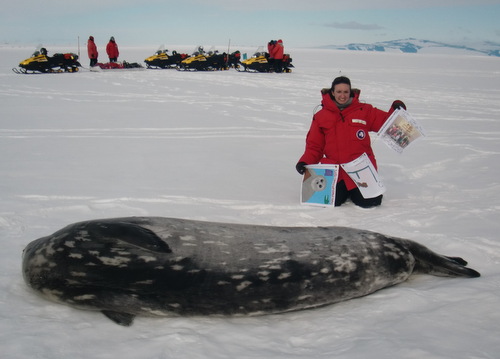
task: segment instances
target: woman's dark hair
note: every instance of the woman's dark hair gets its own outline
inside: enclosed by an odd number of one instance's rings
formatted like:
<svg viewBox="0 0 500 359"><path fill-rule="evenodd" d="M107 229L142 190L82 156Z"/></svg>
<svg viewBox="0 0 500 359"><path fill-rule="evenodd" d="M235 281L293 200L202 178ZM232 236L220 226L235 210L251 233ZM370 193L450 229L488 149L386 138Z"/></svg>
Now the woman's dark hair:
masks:
<svg viewBox="0 0 500 359"><path fill-rule="evenodd" d="M335 85L340 84L346 84L350 86L351 86L351 82L350 79L344 76L340 76L340 77L335 78L333 82L332 83L331 89L334 90Z"/></svg>

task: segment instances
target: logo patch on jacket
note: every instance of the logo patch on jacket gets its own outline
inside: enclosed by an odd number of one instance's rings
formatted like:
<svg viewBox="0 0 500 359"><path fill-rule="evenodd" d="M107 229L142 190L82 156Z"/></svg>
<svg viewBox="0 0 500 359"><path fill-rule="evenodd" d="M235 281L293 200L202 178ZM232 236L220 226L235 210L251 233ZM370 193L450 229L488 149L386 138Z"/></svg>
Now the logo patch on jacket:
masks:
<svg viewBox="0 0 500 359"><path fill-rule="evenodd" d="M356 133L356 137L360 140L361 140L365 139L366 135L365 131L360 129Z"/></svg>

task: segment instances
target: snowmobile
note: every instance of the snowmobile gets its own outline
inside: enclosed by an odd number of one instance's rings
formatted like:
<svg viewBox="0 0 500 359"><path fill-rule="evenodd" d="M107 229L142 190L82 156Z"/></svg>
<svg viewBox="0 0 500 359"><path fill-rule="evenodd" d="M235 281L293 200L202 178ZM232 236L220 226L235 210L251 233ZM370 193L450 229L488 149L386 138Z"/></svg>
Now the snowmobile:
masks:
<svg viewBox="0 0 500 359"><path fill-rule="evenodd" d="M78 72L81 65L78 61L78 55L71 53L57 53L49 57L46 48L41 47L35 51L31 57L19 63L19 68L13 68L12 70L16 73L22 74L33 73L50 73L73 72Z"/></svg>
<svg viewBox="0 0 500 359"><path fill-rule="evenodd" d="M240 61L241 55L240 51L236 51L232 53L231 53L228 58L228 66L231 68L239 69L241 63Z"/></svg>
<svg viewBox="0 0 500 359"><path fill-rule="evenodd" d="M181 61L189 57L189 55L183 53L179 54L174 50L171 55L168 54L168 50L164 50L161 46L160 49L153 55L149 57L144 60L148 68L159 68L163 69L168 68L174 68L178 67Z"/></svg>
<svg viewBox="0 0 500 359"><path fill-rule="evenodd" d="M186 71L192 70L193 71L204 71L227 70L228 68L228 58L226 53L219 54L218 51L210 51L206 53L201 45L192 55L192 56L185 59L179 64L178 69Z"/></svg>
<svg viewBox="0 0 500 359"><path fill-rule="evenodd" d="M283 59L279 67L276 65L279 65L275 62L280 60L270 59L269 53L262 50L260 47L255 54L251 58L241 61L243 69L238 71L257 72L283 72L287 73L292 72L291 68L295 67L291 64L292 60L289 54L284 54Z"/></svg>

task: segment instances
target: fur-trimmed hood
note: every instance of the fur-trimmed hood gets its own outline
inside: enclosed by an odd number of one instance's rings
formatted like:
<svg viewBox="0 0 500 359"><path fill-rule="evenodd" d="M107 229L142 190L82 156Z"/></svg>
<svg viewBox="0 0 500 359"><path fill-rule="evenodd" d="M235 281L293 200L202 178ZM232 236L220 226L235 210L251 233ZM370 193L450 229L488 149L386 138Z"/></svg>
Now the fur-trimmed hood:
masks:
<svg viewBox="0 0 500 359"><path fill-rule="evenodd" d="M360 89L354 88L352 88L351 91L351 96L349 97L355 97L356 94L359 98L360 93ZM321 94L324 95L330 92L331 92L332 89L330 88L324 88L321 90Z"/></svg>
<svg viewBox="0 0 500 359"><path fill-rule="evenodd" d="M324 88L321 90L322 98L322 107L331 111L340 111L339 106L336 102L331 92L331 88ZM349 104L342 107L349 108L353 105L359 104L360 90L356 88L352 88L350 96L351 100L349 100Z"/></svg>

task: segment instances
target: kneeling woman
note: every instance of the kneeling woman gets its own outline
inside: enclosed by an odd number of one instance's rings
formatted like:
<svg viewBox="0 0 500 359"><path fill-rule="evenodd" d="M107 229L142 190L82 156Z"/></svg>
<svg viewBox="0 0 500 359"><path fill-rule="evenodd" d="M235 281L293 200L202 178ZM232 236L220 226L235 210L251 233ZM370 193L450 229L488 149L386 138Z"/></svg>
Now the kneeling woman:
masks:
<svg viewBox="0 0 500 359"><path fill-rule="evenodd" d="M305 152L299 160L296 166L297 171L301 174L305 173L306 165L319 163L328 164L342 164L350 162L356 159L365 152L376 169L377 165L369 135L369 131L378 132L393 111L401 107L406 109L405 103L398 100L394 101L389 112L385 112L370 105L359 101L360 90L351 88L351 83L348 77L341 76L334 79L331 89L322 89L322 109L314 115L310 129L307 135ZM357 205L366 208L380 205L382 201L382 195L372 198L364 198L354 182L343 169L339 167L339 175L336 189L335 206L340 206L349 199Z"/></svg>

